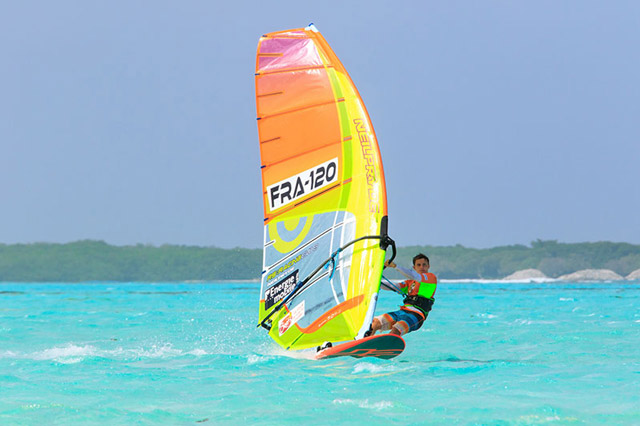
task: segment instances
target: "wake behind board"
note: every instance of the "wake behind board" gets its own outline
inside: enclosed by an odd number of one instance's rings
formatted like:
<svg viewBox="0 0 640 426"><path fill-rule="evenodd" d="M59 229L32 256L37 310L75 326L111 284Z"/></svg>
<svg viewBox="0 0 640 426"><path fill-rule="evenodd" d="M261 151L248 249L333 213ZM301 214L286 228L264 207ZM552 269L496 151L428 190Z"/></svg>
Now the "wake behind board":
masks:
<svg viewBox="0 0 640 426"><path fill-rule="evenodd" d="M405 341L399 336L392 334L382 334L340 344L339 345L327 348L317 353L314 359L322 359L346 356L358 358L369 357L375 357L385 359L390 359L395 357L402 353L405 347Z"/></svg>

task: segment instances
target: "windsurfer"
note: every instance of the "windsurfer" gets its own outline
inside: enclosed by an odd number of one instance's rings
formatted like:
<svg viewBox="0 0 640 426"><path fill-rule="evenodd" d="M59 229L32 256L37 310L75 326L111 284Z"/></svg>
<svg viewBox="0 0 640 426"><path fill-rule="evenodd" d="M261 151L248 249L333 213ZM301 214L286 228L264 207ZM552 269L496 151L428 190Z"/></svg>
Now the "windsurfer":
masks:
<svg viewBox="0 0 640 426"><path fill-rule="evenodd" d="M374 318L370 329L365 335L373 335L378 331L391 330L390 333L402 336L402 335L420 328L431 310L437 285L437 278L434 274L429 272L430 264L427 256L421 253L413 257L413 269L404 268L390 261L385 262L385 266L397 269L401 273L408 278L399 285L399 291L405 294L404 305L399 310L386 313Z"/></svg>

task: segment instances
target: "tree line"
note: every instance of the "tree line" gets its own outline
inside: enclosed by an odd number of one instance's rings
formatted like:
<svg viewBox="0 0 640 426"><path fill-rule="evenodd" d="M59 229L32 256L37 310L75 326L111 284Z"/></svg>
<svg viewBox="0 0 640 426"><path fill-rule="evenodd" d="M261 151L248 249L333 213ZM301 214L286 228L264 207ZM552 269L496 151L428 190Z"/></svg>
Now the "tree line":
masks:
<svg viewBox="0 0 640 426"><path fill-rule="evenodd" d="M468 248L460 245L443 247L429 246L421 246L403 247L398 250L398 262L409 265L413 256L420 251L430 257L431 270L441 278L452 279L474 278L487 279L503 278L519 270L528 269L538 269L549 277L554 278L583 269L609 269L624 276L640 268L640 246L626 243L603 242L587 243L560 243L555 240L535 240L529 246L521 245L513 245L482 249Z"/></svg>
<svg viewBox="0 0 640 426"><path fill-rule="evenodd" d="M214 281L223 280L257 280L261 277L262 249L226 248L173 245L154 246L141 244L133 246L113 246L101 241L88 240L62 244L43 243L0 245L0 282L76 282L99 281L132 282ZM551 278L583 269L611 269L624 277L640 267L640 245L608 242L584 243L564 243L536 240L530 246L514 245L483 249L469 248L460 245L443 247L433 246L414 246L398 248L396 263L409 267L413 256L420 252L429 256L433 272L443 279L483 278L488 279L502 278L518 270L533 268L538 269ZM398 278L392 270L384 273L390 278Z"/></svg>

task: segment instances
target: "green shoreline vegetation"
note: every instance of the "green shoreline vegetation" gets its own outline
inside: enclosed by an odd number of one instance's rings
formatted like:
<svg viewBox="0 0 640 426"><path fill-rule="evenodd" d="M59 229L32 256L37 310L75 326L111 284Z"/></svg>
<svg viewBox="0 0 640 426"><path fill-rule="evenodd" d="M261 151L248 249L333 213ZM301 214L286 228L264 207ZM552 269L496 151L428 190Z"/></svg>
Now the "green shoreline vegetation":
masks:
<svg viewBox="0 0 640 426"><path fill-rule="evenodd" d="M0 282L87 282L98 281L131 282L217 281L222 280L258 280L261 274L262 250L241 248L228 249L175 245L152 246L139 244L134 246L113 246L101 241L86 240L63 244L43 243L0 245ZM530 246L516 245L482 249L468 248L460 245L443 247L433 246L419 246L399 247L396 263L410 265L412 256L419 252L427 254L431 260L432 270L441 279L500 279L516 271L531 268L538 269L551 278L585 269L609 269L624 276L640 268L640 245L608 242L582 243L564 243L536 240ZM398 278L393 270L384 273L391 279Z"/></svg>

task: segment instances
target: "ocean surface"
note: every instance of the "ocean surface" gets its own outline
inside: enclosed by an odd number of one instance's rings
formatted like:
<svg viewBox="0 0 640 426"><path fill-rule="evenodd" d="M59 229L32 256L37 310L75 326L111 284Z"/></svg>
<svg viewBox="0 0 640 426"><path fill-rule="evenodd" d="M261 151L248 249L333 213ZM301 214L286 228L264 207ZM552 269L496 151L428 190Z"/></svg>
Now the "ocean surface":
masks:
<svg viewBox="0 0 640 426"><path fill-rule="evenodd" d="M259 283L249 282L190 284L174 283L0 284L0 425L199 425L203 424L338 425L436 424L489 425L640 424L640 283L441 283L434 308L422 329L406 336L407 349L393 360L343 358L315 362L312 351L284 352L256 326ZM376 313L395 309L400 301L397 295L383 291Z"/></svg>

